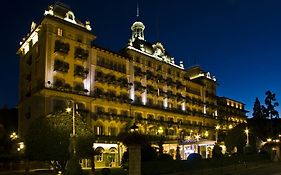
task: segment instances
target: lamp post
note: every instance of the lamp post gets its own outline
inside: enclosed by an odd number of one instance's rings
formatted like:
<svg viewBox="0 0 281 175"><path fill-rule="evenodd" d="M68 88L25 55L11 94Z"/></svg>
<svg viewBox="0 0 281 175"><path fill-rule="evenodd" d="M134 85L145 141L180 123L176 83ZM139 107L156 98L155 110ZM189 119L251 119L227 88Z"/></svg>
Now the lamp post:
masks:
<svg viewBox="0 0 281 175"><path fill-rule="evenodd" d="M218 124L215 128L216 132L215 139L217 144L218 140L218 131L220 128L220 126Z"/></svg>
<svg viewBox="0 0 281 175"><path fill-rule="evenodd" d="M249 130L247 126L245 130L246 136L246 146L249 146Z"/></svg>
<svg viewBox="0 0 281 175"><path fill-rule="evenodd" d="M75 124L75 114L76 110L75 112L76 105L74 101L72 101L72 109L69 107L66 109L66 112L70 113L71 111L72 110L72 131L71 138L73 150L73 153L76 154L76 148L75 139L76 135Z"/></svg>

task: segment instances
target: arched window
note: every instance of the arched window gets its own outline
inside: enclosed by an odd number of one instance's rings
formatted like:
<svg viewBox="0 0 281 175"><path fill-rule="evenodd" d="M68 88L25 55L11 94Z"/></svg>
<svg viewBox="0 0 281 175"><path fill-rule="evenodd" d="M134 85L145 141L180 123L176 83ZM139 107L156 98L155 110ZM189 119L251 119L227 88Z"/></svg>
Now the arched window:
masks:
<svg viewBox="0 0 281 175"><path fill-rule="evenodd" d="M99 153L101 153L95 156L96 157L96 161L98 162L102 162L103 160L103 154L105 150L103 150L105 149L101 147L97 147L95 151Z"/></svg>

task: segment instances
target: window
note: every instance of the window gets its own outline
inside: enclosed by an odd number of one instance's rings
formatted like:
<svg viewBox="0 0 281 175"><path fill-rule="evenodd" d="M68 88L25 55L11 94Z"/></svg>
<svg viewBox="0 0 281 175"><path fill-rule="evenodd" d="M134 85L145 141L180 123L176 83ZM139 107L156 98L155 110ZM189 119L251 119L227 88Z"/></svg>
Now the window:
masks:
<svg viewBox="0 0 281 175"><path fill-rule="evenodd" d="M173 118L169 118L169 122L173 122Z"/></svg>
<svg viewBox="0 0 281 175"><path fill-rule="evenodd" d="M57 112L64 111L66 108L66 104L64 100L60 99L54 99L53 102L53 112Z"/></svg>
<svg viewBox="0 0 281 175"><path fill-rule="evenodd" d="M148 120L154 120L154 116L152 114L148 114L147 117Z"/></svg>
<svg viewBox="0 0 281 175"><path fill-rule="evenodd" d="M96 161L98 162L102 162L103 160L103 154L99 154L97 155L96 156Z"/></svg>
<svg viewBox="0 0 281 175"><path fill-rule="evenodd" d="M68 14L68 18L72 20L73 20L73 15L72 14Z"/></svg>
<svg viewBox="0 0 281 175"><path fill-rule="evenodd" d="M148 61L148 64L147 64L150 68L151 66L151 61Z"/></svg>
<svg viewBox="0 0 281 175"><path fill-rule="evenodd" d="M77 41L81 43L82 43L83 40L81 35L77 35L76 38Z"/></svg>
<svg viewBox="0 0 281 175"><path fill-rule="evenodd" d="M63 30L60 28L58 28L57 31L57 35L59 36L63 36Z"/></svg>
<svg viewBox="0 0 281 175"><path fill-rule="evenodd" d="M164 117L163 116L159 116L159 119L160 121L164 121Z"/></svg>
<svg viewBox="0 0 281 175"><path fill-rule="evenodd" d="M101 147L97 147L96 150L97 152L102 153L95 156L96 158L97 163L98 162L102 162L103 160L103 155L104 149Z"/></svg>
<svg viewBox="0 0 281 175"><path fill-rule="evenodd" d="M167 70L168 74L171 74L171 69L170 68Z"/></svg>
<svg viewBox="0 0 281 175"><path fill-rule="evenodd" d="M117 110L113 108L108 108L108 112L111 114L117 115L115 114L117 114Z"/></svg>
<svg viewBox="0 0 281 175"><path fill-rule="evenodd" d="M142 113L138 112L135 112L135 118L138 119L142 119Z"/></svg>
<svg viewBox="0 0 281 175"><path fill-rule="evenodd" d="M122 110L121 113L122 116L127 117L129 116L128 111L124 110Z"/></svg>
<svg viewBox="0 0 281 175"><path fill-rule="evenodd" d="M108 135L111 136L116 136L117 135L117 131L116 127L109 127L108 130Z"/></svg>
<svg viewBox="0 0 281 175"><path fill-rule="evenodd" d="M157 70L157 71L161 71L162 69L161 65L158 65Z"/></svg>
<svg viewBox="0 0 281 175"><path fill-rule="evenodd" d="M140 58L138 57L136 57L136 62L139 63L140 63Z"/></svg>
<svg viewBox="0 0 281 175"><path fill-rule="evenodd" d="M80 110L85 110L86 109L85 104L81 103L77 103L77 109Z"/></svg>
<svg viewBox="0 0 281 175"><path fill-rule="evenodd" d="M153 100L150 98L148 98L147 103L147 105L153 105Z"/></svg>
<svg viewBox="0 0 281 175"><path fill-rule="evenodd" d="M95 127L95 131L96 135L103 135L103 126L99 125Z"/></svg>
<svg viewBox="0 0 281 175"><path fill-rule="evenodd" d="M96 113L103 113L104 111L104 107L98 106L96 106Z"/></svg>

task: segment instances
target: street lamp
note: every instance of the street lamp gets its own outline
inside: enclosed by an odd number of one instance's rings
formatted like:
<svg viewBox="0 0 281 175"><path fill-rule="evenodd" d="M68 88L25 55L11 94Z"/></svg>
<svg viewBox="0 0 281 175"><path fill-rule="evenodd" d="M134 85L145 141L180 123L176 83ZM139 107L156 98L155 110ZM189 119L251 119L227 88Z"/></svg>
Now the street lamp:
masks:
<svg viewBox="0 0 281 175"><path fill-rule="evenodd" d="M72 101L73 106L71 110L71 108L70 107L66 108L66 112L70 113L72 109L72 133L71 136L73 149L73 153L76 154L76 150L75 146L76 148L75 139L76 135L75 126L75 114L76 110L75 112L76 105L74 101Z"/></svg>
<svg viewBox="0 0 281 175"><path fill-rule="evenodd" d="M11 141L12 140L16 140L18 137L18 136L14 131L10 136Z"/></svg>
<svg viewBox="0 0 281 175"><path fill-rule="evenodd" d="M220 125L218 125L215 127L216 133L215 138L217 144L218 140L218 130L220 129Z"/></svg>
<svg viewBox="0 0 281 175"><path fill-rule="evenodd" d="M195 138L198 142L200 138L200 136L201 135L197 134L196 133Z"/></svg>
<svg viewBox="0 0 281 175"><path fill-rule="evenodd" d="M209 136L209 132L207 131L205 131L204 136L207 138Z"/></svg>
<svg viewBox="0 0 281 175"><path fill-rule="evenodd" d="M249 130L247 126L245 130L247 140L246 141L246 146L249 146Z"/></svg>

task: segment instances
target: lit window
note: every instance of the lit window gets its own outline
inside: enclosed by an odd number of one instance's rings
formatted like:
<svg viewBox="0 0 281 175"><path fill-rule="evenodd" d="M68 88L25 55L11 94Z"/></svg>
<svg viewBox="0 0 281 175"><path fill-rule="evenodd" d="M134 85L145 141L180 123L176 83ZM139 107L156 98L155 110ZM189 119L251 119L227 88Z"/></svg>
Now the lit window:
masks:
<svg viewBox="0 0 281 175"><path fill-rule="evenodd" d="M26 43L23 47L23 52L25 55L28 51L29 53L29 45L27 44Z"/></svg>
<svg viewBox="0 0 281 175"><path fill-rule="evenodd" d="M59 36L63 36L63 30L60 28L58 28L57 31L57 35Z"/></svg>
<svg viewBox="0 0 281 175"><path fill-rule="evenodd" d="M98 162L102 162L103 160L103 155L104 149L100 147L96 148L96 151L100 153L102 153L95 156L96 158L97 163Z"/></svg>
<svg viewBox="0 0 281 175"><path fill-rule="evenodd" d="M96 126L96 135L103 135L103 127L101 126Z"/></svg>

